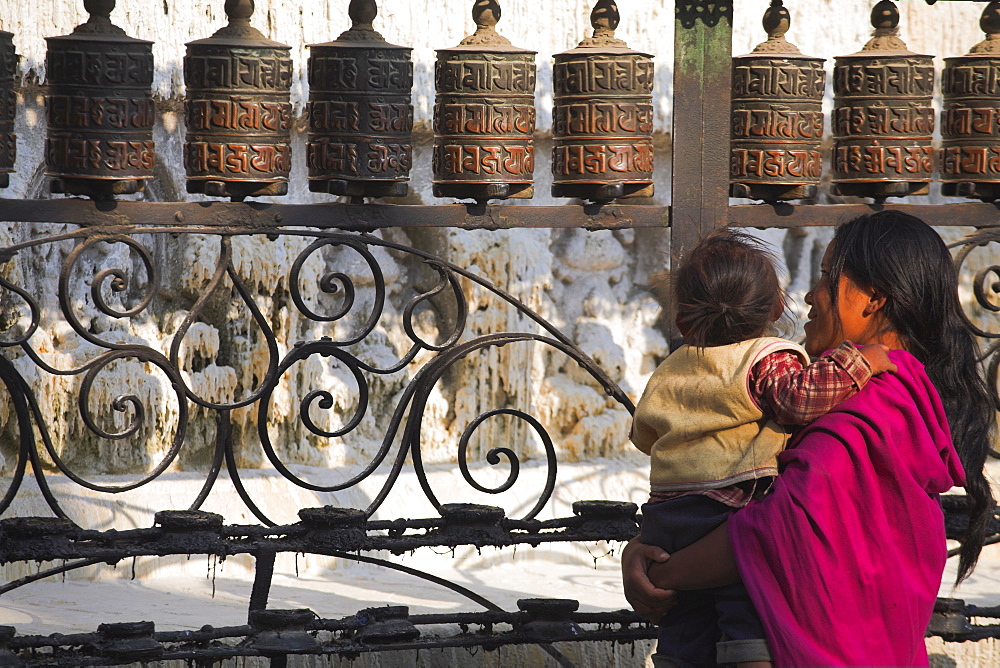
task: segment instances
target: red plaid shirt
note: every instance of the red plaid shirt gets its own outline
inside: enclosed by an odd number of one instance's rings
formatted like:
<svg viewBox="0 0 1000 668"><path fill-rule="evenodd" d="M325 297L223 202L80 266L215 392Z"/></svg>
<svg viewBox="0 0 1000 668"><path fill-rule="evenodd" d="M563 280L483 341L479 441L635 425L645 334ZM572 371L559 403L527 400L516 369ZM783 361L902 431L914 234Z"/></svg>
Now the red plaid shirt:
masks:
<svg viewBox="0 0 1000 668"><path fill-rule="evenodd" d="M802 426L828 412L841 402L858 392L872 376L870 366L855 346L846 341L837 348L808 365L803 365L798 355L786 350L766 355L753 366L749 375L748 384L751 397L764 414L780 424L788 426ZM738 508L746 505L757 491L757 480L742 484L718 489L654 494L649 498L652 503L691 494L705 495L729 506Z"/></svg>

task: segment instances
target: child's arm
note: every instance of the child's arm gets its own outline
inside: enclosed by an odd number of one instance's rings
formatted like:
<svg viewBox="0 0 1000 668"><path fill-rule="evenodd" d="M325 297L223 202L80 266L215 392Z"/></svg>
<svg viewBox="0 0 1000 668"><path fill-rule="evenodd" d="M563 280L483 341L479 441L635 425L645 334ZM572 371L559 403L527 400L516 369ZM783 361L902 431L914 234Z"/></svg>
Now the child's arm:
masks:
<svg viewBox="0 0 1000 668"><path fill-rule="evenodd" d="M883 344L871 344L860 347L859 351L868 363L873 376L886 371L894 372L898 370L896 365L888 358L889 347Z"/></svg>
<svg viewBox="0 0 1000 668"><path fill-rule="evenodd" d="M754 366L750 380L750 392L764 412L783 425L803 425L828 412L838 404L863 388L873 374L896 368L888 359L885 346L872 345L859 349L846 341L841 346L809 365L803 365L796 354L784 351L767 355Z"/></svg>

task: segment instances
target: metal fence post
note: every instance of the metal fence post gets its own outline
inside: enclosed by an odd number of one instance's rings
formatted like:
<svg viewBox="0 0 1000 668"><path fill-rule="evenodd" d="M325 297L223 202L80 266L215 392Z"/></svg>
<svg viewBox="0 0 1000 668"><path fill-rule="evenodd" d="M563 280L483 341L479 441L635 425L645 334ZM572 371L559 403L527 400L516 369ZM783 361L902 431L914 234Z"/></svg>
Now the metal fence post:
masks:
<svg viewBox="0 0 1000 668"><path fill-rule="evenodd" d="M729 177L729 127L731 84L732 3L726 2L710 2L703 0L676 0L675 7L673 97L671 239L671 255L676 259L696 243L701 236L727 222Z"/></svg>

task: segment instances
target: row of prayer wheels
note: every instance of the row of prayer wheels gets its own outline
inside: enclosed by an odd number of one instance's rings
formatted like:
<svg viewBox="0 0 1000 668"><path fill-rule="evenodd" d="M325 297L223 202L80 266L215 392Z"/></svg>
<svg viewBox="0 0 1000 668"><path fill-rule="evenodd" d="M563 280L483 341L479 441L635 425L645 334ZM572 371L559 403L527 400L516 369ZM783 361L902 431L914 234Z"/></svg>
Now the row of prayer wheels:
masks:
<svg viewBox="0 0 1000 668"><path fill-rule="evenodd" d="M941 155L936 159L932 141L935 117L931 104L935 81L932 56L911 53L898 35L899 12L891 0L879 0L872 12L873 38L857 53L835 59L832 179L837 194L882 198L926 193L937 165L945 194L1000 200L1000 0L989 2L979 22L988 37L964 56L948 59L942 76ZM152 42L129 37L109 19L115 0L84 0L90 18L69 35L48 38L46 171L53 191L102 199L141 191L155 164ZM293 72L290 47L268 39L250 25L253 0L225 0L228 24L210 37L188 43L183 68L186 87L184 160L188 192L235 199L287 193L291 159L291 87ZM351 0L348 11L354 25L335 41L310 46L307 156L310 190L339 196L386 197L405 195L412 161L412 65L409 48L388 44L372 26L378 10L374 0ZM477 30L455 47L436 51L433 159L434 196L481 200L533 196L535 52L516 47L494 30L501 16L498 0L476 0L472 11ZM553 56L553 196L601 201L653 195L653 57L633 50L613 35L620 19L614 0L598 0L590 17L595 32L575 49ZM780 0L773 0L762 21L769 38L750 54L733 59L730 180L730 195L772 201L815 198L822 173L824 59L805 56L784 38L790 19ZM14 168L17 58L10 33L0 32L0 187Z"/></svg>
<svg viewBox="0 0 1000 668"><path fill-rule="evenodd" d="M943 194L991 200L1000 199L1000 1L989 1L979 22L987 37L964 56L948 58L942 74L941 151L937 157L932 142L936 116L932 107L935 78L933 56L912 53L898 35L899 12L893 1L880 0L870 13L874 36L859 52L835 58L831 164L834 194L876 198L927 194L935 166L939 167ZM784 38L790 19L780 0L773 0L762 21L769 38L748 55L733 58L730 195L770 201L815 198L823 168L822 145L824 122L822 107L825 85L824 59L805 56Z"/></svg>
<svg viewBox="0 0 1000 668"><path fill-rule="evenodd" d="M151 91L154 69L151 42L129 37L109 19L115 0L84 0L89 19L68 35L48 38L46 109L48 124L45 158L52 191L104 199L141 191L152 176L156 158L152 131L156 116ZM253 0L226 0L224 7L229 23L210 37L188 43L183 69L186 88L184 161L188 192L235 199L286 194L291 163L292 108L290 94L293 72L290 47L270 40L249 24L254 8ZM412 159L411 49L387 43L372 26L378 10L375 0L351 0L348 11L354 25L335 41L310 46L307 161L310 190L343 197L405 196ZM484 200L533 196L535 109L535 52L513 46L494 29L501 15L498 0L477 0L472 9L477 31L454 47L436 52L433 163L435 196ZM603 200L652 194L652 57L632 50L613 35L620 18L614 0L599 0L591 14L595 32L576 49L555 56L555 195ZM0 34L0 176L5 179L14 166L14 78L16 63L11 33Z"/></svg>

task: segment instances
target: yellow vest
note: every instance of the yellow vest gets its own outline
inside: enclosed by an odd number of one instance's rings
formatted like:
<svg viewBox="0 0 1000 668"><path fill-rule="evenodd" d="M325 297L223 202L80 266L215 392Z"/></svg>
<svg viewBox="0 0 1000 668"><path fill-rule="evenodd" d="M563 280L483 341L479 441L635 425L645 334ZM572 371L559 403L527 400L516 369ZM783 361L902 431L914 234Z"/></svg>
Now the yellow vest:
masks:
<svg viewBox="0 0 1000 668"><path fill-rule="evenodd" d="M806 351L793 342L769 336L728 345L702 348L683 345L670 355L653 373L637 405L633 420L631 439L638 448L651 456L650 482L653 493L722 488L744 481L777 474L776 459L787 443L789 432L762 413L749 394L748 379L753 365L768 354L784 350L796 352L807 365L809 361Z"/></svg>

